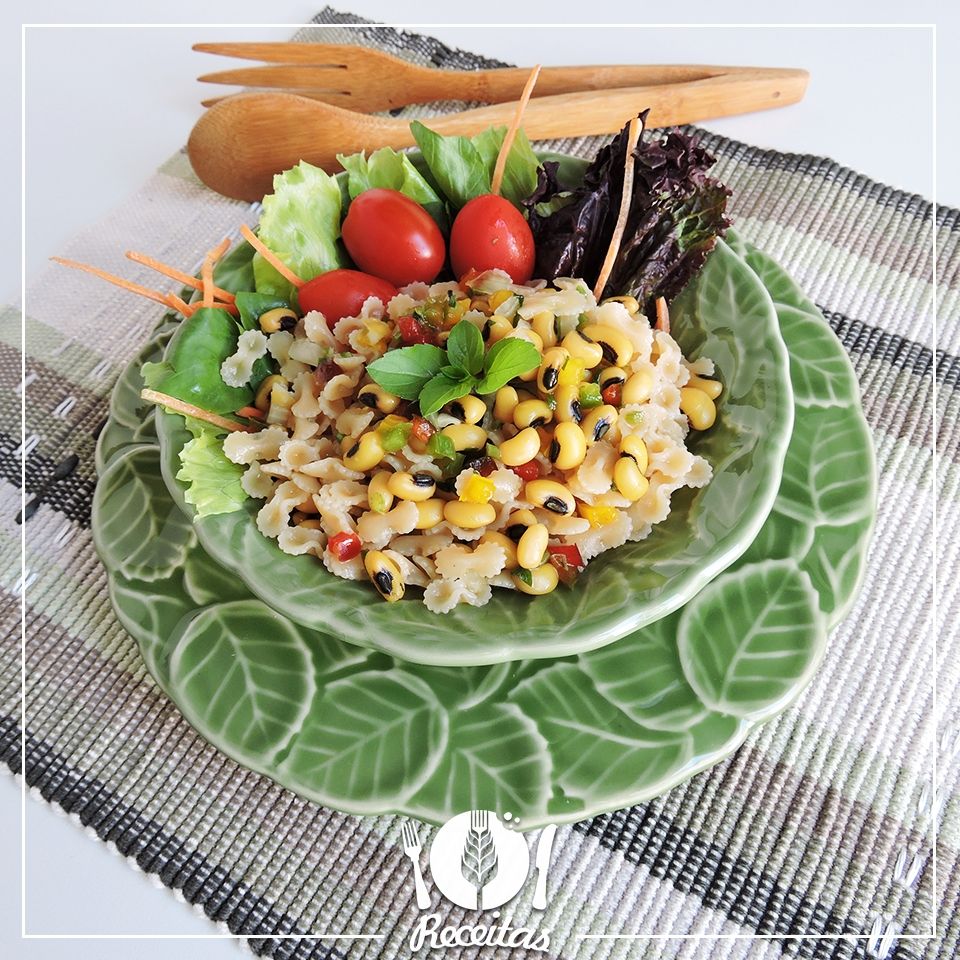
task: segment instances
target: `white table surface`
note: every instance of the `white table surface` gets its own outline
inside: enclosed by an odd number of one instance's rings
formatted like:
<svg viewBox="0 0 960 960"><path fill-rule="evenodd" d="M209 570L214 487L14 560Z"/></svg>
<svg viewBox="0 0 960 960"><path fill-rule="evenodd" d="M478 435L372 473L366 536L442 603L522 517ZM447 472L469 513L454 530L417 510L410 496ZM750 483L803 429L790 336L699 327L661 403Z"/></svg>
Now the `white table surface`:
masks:
<svg viewBox="0 0 960 960"><path fill-rule="evenodd" d="M934 172L932 39L929 30L742 28L544 28L435 26L419 28L448 42L516 63L708 62L803 66L812 72L806 101L789 109L703 124L710 130L774 149L827 155L874 178L931 198ZM289 26L245 30L208 27L124 29L29 28L26 41L26 274L33 277L72 234L121 201L183 142L200 109L201 88L192 77L230 64L189 51L198 40L287 38ZM27 802L27 922L30 933L175 933L208 935L216 929L46 805ZM19 941L19 787L10 777L0 779L0 956L29 958L238 957L233 941ZM208 2L201 9L185 0L167 0L160 9L137 15L126 1L85 4L90 21L125 22L133 15L144 21L258 23L266 17L293 24L309 18L322 4L291 0ZM17 114L15 28L21 22L76 22L76 4L50 0L39 11L36 4L4 4L0 19L5 46L0 61L0 100L12 129ZM344 0L337 6L387 23L405 15L406 23L447 23L457 15L448 2L425 0L407 6L386 0ZM960 206L956 124L941 131L938 199ZM0 291L10 297L20 286L15 230L0 235ZM934 20L931 4L921 0L906 9L899 3L873 2L868 10L877 21ZM940 55L941 104L955 104L957 58ZM805 2L802 14L812 21L855 17L832 2ZM723 5L728 21L772 17L770 8L729 1ZM593 3L589 12L605 23L639 15L636 7ZM517 4L503 0L486 0L482 13L488 21L513 19ZM682 13L692 21L715 19L716 5L690 0ZM19 157L10 147L0 155L0 173L11 183L19 176ZM552 16L575 21L583 16L583 4L551 3ZM957 20L943 13L938 31L941 51ZM896 129L898 118L909 118L911 135Z"/></svg>

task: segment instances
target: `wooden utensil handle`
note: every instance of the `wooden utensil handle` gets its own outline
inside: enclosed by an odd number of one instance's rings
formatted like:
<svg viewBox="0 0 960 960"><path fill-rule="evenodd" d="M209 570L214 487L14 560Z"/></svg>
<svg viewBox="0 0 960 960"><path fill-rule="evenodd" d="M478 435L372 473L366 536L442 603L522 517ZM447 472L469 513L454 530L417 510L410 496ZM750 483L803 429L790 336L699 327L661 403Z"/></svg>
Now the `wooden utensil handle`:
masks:
<svg viewBox="0 0 960 960"><path fill-rule="evenodd" d="M618 131L629 118L649 107L648 128L665 127L777 107L800 101L805 90L809 75L803 70L763 71L744 70L739 72L663 86L657 85L611 89L601 93L591 91L542 97L531 100L524 115L523 126L530 139L545 139L604 134ZM489 126L510 123L515 112L514 104L499 104L427 120L427 125L444 135L471 135Z"/></svg>

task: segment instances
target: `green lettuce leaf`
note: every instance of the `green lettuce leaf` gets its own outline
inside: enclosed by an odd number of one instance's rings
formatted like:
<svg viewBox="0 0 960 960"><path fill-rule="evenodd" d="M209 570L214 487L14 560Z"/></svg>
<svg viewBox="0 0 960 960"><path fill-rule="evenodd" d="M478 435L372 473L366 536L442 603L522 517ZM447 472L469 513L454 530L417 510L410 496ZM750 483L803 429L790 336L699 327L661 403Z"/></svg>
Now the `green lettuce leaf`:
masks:
<svg viewBox="0 0 960 960"><path fill-rule="evenodd" d="M194 506L199 516L227 513L240 509L248 497L241 484L243 467L231 462L223 452L222 440L215 428L190 418L185 418L194 438L186 443L180 452L181 467L177 474L177 479L189 485L185 493L185 500Z"/></svg>
<svg viewBox="0 0 960 960"><path fill-rule="evenodd" d="M263 243L295 273L306 281L327 271L348 265L349 261L339 241L341 216L341 191L337 179L302 160L298 165L274 177L274 193L264 197L259 226L259 236ZM258 254L253 257L253 272L258 292L291 300L293 296L292 286Z"/></svg>
<svg viewBox="0 0 960 960"><path fill-rule="evenodd" d="M434 189L410 161L409 157L390 148L385 147L375 151L368 157L362 152L348 156L338 155L337 159L347 172L349 197L353 199L366 190L373 188L385 188L399 191L423 206L444 233L450 228L445 204Z"/></svg>
<svg viewBox="0 0 960 960"><path fill-rule="evenodd" d="M248 387L239 388L226 386L219 371L223 361L235 352L240 329L236 321L225 310L214 308L202 308L181 323L170 342L163 362L158 364L149 363L144 365L141 373L149 387L212 412L223 414L230 413L250 403L254 392Z"/></svg>
<svg viewBox="0 0 960 960"><path fill-rule="evenodd" d="M475 197L490 192L493 173L497 156L506 132L506 127L491 128L472 138L457 136L443 136L431 130L418 121L413 121L410 126L431 176L454 208L460 208ZM502 195L517 206L534 191L537 185L539 163L525 134L519 130L508 156L501 191Z"/></svg>

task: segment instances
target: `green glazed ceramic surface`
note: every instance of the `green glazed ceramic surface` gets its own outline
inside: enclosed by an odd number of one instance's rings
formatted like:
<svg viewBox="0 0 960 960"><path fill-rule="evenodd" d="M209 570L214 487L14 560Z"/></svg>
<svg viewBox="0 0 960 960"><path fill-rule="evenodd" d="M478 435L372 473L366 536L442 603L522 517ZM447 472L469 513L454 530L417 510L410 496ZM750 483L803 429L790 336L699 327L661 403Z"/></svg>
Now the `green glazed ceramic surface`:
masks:
<svg viewBox="0 0 960 960"><path fill-rule="evenodd" d="M671 329L687 357L712 357L724 387L716 424L704 434L690 434L690 447L712 464L715 474L706 488L680 490L673 496L671 513L644 541L626 544L593 560L572 590L559 590L534 600L515 591L494 590L493 599L479 610L463 604L444 616L432 614L423 605L421 592L412 588L401 602L385 605L366 581L347 581L331 575L315 556L290 556L259 532L253 519L262 502L249 500L240 511L194 519L201 545L214 560L241 577L253 593L283 615L307 627L411 661L441 665L476 665L527 658L561 656L601 647L677 609L743 553L756 536L774 501L792 425L793 407L787 357L771 299L753 272L722 242L694 281L671 308ZM190 438L177 414L157 413L165 479L177 503L191 517L194 509L183 501L184 486L176 479L180 450Z"/></svg>
<svg viewBox="0 0 960 960"><path fill-rule="evenodd" d="M94 506L94 535L109 574L114 609L138 643L153 676L197 729L226 754L312 800L353 813L401 812L435 823L470 807L513 813L521 829L582 818L651 798L731 753L754 726L783 709L807 683L822 656L828 629L844 614L857 589L873 520L875 489L873 454L851 366L819 312L772 260L733 239L774 296L797 385L795 428L774 507L751 548L680 610L598 650L554 660L538 659L476 667L427 666L409 663L308 630L254 598L237 577L214 562L193 538L165 484L156 482L161 457L156 441L126 407L126 424L114 423ZM116 395L137 384L135 373Z"/></svg>

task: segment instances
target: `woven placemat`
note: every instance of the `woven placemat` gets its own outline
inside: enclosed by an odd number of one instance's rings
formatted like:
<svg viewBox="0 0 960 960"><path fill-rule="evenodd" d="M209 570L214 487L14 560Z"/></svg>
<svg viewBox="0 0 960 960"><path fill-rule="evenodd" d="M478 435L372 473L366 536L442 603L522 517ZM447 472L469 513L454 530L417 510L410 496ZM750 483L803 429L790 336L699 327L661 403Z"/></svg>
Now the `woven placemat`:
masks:
<svg viewBox="0 0 960 960"><path fill-rule="evenodd" d="M513 922L552 930L550 954L560 957L851 957L892 951L897 958L956 956L960 937L960 795L958 791L960 688L958 486L960 381L959 212L879 184L821 157L780 154L704 133L720 175L733 189L732 210L739 233L777 258L822 308L855 365L879 461L879 513L866 581L855 608L832 636L820 673L797 704L751 736L733 757L654 801L560 829L551 878L558 891L545 915L531 918L529 900L517 901ZM115 619L89 533L95 439L113 382L158 319L154 307L68 271L46 271L28 288L26 379L21 377L19 308L0 311L0 448L5 626L0 653L0 757L45 800L61 807L230 932L248 934L253 951L272 957L406 957L418 912L395 818L355 818L313 805L227 759L196 734L148 676L135 645ZM213 195L197 182L181 152L102 222L78 235L61 253L143 280L121 254L130 247L149 250L168 262L190 265L218 238L255 219L255 209ZM424 36L376 26L342 27L357 18L325 9L297 39L373 45L418 62L459 69L492 63ZM932 502L939 495L939 616L932 624ZM19 599L26 592L26 704L20 703ZM338 942L298 938L321 930L379 934L381 939ZM717 940L594 939L583 934L707 935ZM553 142L552 147L592 156L601 140ZM939 670L939 725L932 734L934 670ZM932 241L936 235L940 298L934 302ZM28 504L20 513L20 469L25 457ZM940 317L939 351L929 348L935 307ZM26 571L21 575L18 537L26 523ZM20 396L26 392L27 436L20 437ZM938 829L936 894L930 837ZM440 906L446 920L458 923L464 912ZM935 913L940 940L929 940ZM939 416L931 419L936 382ZM938 470L932 445L939 432Z"/></svg>

